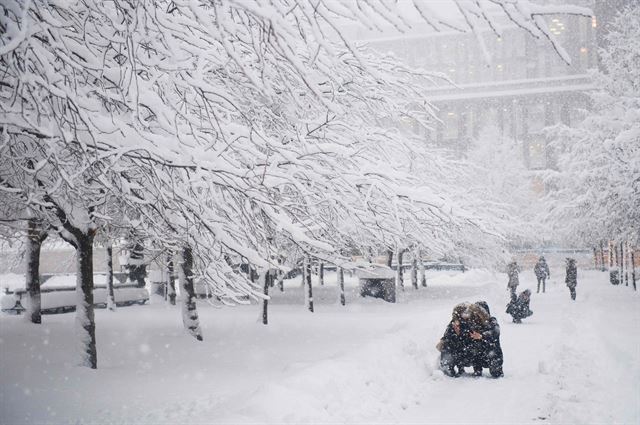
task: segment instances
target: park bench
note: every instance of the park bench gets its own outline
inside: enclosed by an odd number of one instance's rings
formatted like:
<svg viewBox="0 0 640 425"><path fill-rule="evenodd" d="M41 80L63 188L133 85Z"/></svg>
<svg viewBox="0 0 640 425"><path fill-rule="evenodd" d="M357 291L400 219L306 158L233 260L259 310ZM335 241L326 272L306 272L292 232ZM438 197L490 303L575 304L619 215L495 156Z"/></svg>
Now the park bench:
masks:
<svg viewBox="0 0 640 425"><path fill-rule="evenodd" d="M42 284L56 275L43 275L41 279L41 314L55 314L73 312L76 308L76 285L46 287ZM142 305L148 302L149 294L146 288L133 283L126 283L127 273L114 273L114 295L116 306ZM0 296L0 310L5 313L12 314L21 314L25 309L25 304L27 297L27 291L23 287L12 291L5 287ZM94 288L94 307L99 308L107 308L107 289L105 284L96 284Z"/></svg>

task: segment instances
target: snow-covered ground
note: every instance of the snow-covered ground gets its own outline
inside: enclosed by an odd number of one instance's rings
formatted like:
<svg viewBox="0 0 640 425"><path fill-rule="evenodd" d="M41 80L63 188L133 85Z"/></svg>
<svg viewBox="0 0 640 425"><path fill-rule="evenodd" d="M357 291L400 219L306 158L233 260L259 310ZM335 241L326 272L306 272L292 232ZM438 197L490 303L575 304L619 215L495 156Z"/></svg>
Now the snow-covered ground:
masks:
<svg viewBox="0 0 640 425"><path fill-rule="evenodd" d="M429 273L429 287L415 291L409 286L396 304L358 298L354 279L348 280L347 307L339 306L332 274L324 287L314 287L315 314L305 310L299 281L288 281L285 294L274 292L268 327L258 322L258 305L218 308L201 301L199 308L205 340L200 343L183 331L179 309L155 297L150 305L109 311L97 309L98 370L75 366L73 328L74 314L44 316L42 325L27 324L22 317L0 316L0 424L56 424L299 423L547 423L551 424L640 423L640 297L629 287L611 287L606 273L580 270L577 301L572 303L559 270L555 270L546 294L535 294L533 272L523 272L521 288L534 289L531 305L534 315L516 326L503 311L508 298L505 275L475 270L466 273ZM456 302L486 300L501 324L505 377L496 380L487 376L447 378L437 368L437 344Z"/></svg>

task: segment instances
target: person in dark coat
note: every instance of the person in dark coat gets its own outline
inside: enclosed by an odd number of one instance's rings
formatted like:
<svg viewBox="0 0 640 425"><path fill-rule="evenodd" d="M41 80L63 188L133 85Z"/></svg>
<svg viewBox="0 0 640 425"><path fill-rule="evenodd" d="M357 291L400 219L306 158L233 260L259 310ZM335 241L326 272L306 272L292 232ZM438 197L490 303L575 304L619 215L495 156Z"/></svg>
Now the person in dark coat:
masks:
<svg viewBox="0 0 640 425"><path fill-rule="evenodd" d="M540 285L542 281L542 292L545 293L546 279L550 278L550 273L548 265L545 260L544 256L540 256L538 261L534 267L534 272L536 276L537 280L537 293L541 292L540 291Z"/></svg>
<svg viewBox="0 0 640 425"><path fill-rule="evenodd" d="M470 355L471 364L474 370L474 376L481 376L483 368L489 368L491 376L496 377L503 376L502 369L503 356L499 341L500 330L496 318L490 316L488 304L482 300L477 303L470 305L465 313L469 324L469 337L467 341L468 346L467 351Z"/></svg>
<svg viewBox="0 0 640 425"><path fill-rule="evenodd" d="M508 283L507 287L511 292L511 297L515 296L517 288L519 284L519 266L515 260L507 265Z"/></svg>
<svg viewBox="0 0 640 425"><path fill-rule="evenodd" d="M467 351L469 330L467 321L463 317L468 305L467 303L462 303L455 306L453 310L451 322L448 324L443 336L438 343L436 347L441 353L440 362L440 367L446 375L455 377L460 375L464 370L464 365L470 363L469 356Z"/></svg>
<svg viewBox="0 0 640 425"><path fill-rule="evenodd" d="M521 323L521 319L531 316L533 312L529 308L531 291L527 289L522 292L516 297L515 294L512 294L511 300L507 307L506 312L512 316L514 323Z"/></svg>
<svg viewBox="0 0 640 425"><path fill-rule="evenodd" d="M577 274L577 269L575 259L567 258L566 261L566 275L565 282L568 287L570 291L572 301L576 299Z"/></svg>
<svg viewBox="0 0 640 425"><path fill-rule="evenodd" d="M488 318L484 323L481 329L477 332L480 337L471 332L470 337L479 344L478 349L473 360L474 375L481 376L483 368L488 368L492 377L496 378L504 376L502 367L503 363L503 354L500 343L500 328L496 318L491 316L488 304L484 301L479 301L474 304L486 312Z"/></svg>

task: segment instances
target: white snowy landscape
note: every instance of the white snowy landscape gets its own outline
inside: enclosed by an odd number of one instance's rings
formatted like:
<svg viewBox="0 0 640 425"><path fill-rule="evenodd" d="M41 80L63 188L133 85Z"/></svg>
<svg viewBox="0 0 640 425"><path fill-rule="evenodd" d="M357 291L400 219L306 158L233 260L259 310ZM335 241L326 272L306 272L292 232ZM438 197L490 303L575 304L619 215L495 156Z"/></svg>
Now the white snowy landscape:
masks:
<svg viewBox="0 0 640 425"><path fill-rule="evenodd" d="M175 0L135 1L1 0L0 5L0 425L73 424L530 424L640 424L640 299L637 291L640 263L640 3L636 0Z"/></svg>
<svg viewBox="0 0 640 425"><path fill-rule="evenodd" d="M640 420L639 386L640 380L640 297L627 287L611 287L606 273L592 270L580 272L577 302L573 304L560 276L550 278L546 294L533 294L531 305L534 315L518 326L504 311L508 298L504 275L476 269L468 272L428 272L428 287L417 291L408 288L396 304L357 296L354 279L347 279L347 306L339 305L334 273L328 275L325 287L316 286L316 311L312 316L303 307L300 279L285 281L285 294L274 293L269 327L260 324L257 305L218 309L201 302L198 306L205 339L200 343L183 332L177 306L168 306L161 297L153 297L149 306L96 311L99 368L94 371L77 366L70 349L74 345L73 314L48 316L42 325L27 324L22 317L2 315L0 321L0 424L55 424L352 423L466 423L635 424ZM505 376L499 379L468 374L455 378L445 377L439 369L436 345L450 317L450 310L457 302L486 300L500 324ZM521 286L535 288L533 271L522 273Z"/></svg>

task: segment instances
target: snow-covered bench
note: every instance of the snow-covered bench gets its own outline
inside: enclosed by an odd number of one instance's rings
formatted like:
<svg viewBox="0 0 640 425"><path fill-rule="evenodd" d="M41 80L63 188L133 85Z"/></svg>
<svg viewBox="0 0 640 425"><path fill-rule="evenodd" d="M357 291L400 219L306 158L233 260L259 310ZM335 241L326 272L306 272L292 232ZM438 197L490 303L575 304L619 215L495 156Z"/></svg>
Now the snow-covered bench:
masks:
<svg viewBox="0 0 640 425"><path fill-rule="evenodd" d="M76 311L76 286L68 284L46 285L51 278L57 276L43 276L41 288L41 314L55 314ZM124 277L114 273L115 280L114 285L114 297L117 306L128 306L136 304L142 305L149 301L149 293L145 287L140 287L132 283L119 283ZM21 314L25 309L25 303L27 299L27 291L23 288L5 289L0 295L0 311L11 314ZM107 289L105 284L95 284L94 289L94 306L98 308L107 308Z"/></svg>

